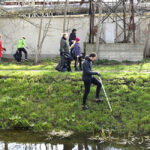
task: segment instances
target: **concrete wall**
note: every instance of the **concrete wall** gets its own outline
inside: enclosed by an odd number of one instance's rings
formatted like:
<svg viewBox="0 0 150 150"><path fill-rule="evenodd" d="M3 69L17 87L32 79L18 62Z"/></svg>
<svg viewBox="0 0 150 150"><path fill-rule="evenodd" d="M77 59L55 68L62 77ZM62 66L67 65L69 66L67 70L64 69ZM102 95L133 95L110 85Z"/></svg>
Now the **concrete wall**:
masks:
<svg viewBox="0 0 150 150"><path fill-rule="evenodd" d="M26 38L26 42L28 46L28 52L31 58L34 54L37 47L38 35L39 31L37 26L39 26L40 22L40 18L27 18L27 21L20 19L19 19L0 18L0 33L3 37L2 42L3 42L3 46L6 47L7 51L5 53L4 51L5 57L12 57L12 55L17 49L17 43L20 38L20 37L25 36ZM63 18L61 17L53 17L51 21L50 29L49 30L48 35L45 39L41 55L43 57L52 57L58 55L59 53L60 40L62 35L63 25ZM81 16L79 17L71 17L67 18L67 32L70 33L74 27L78 30L77 35L78 36L80 37L81 41L81 46L83 49L83 42L87 41L88 39L88 34L89 28L88 24L90 18ZM43 28L48 22L49 18L44 18L43 21Z"/></svg>
<svg viewBox="0 0 150 150"><path fill-rule="evenodd" d="M17 49L17 43L21 36L26 36L27 39L26 39L28 47L28 52L30 57L33 57L37 48L38 34L38 27L40 23L40 18L25 18L25 20L16 18L0 18L0 33L3 37L2 42L3 40L3 46L6 47L7 51L8 52L4 52L4 56L7 57L12 57L12 55ZM53 17L51 20L51 25L47 36L44 42L43 47L41 54L42 58L47 57L52 57L58 55L59 55L59 45L62 34L63 24L63 17ZM81 41L81 46L83 50L83 43L88 41L89 33L89 17L85 15L81 15L77 16L68 16L67 19L67 31L69 34L74 27L78 30L77 35L78 36L80 37ZM147 30L147 26L150 22L150 19L143 19L136 17L135 20L136 22L140 22L138 26L137 25L136 36L136 41L139 43L144 43L145 41ZM114 41L114 34L116 29L113 28L111 35L112 41L110 38L110 34L107 29L113 26L114 28L114 23L111 22L113 21L109 19L108 18L104 24L102 32L102 36L107 43ZM116 45L114 45L113 49L117 52L123 54L126 50L126 46L122 45L119 49L116 46L116 51L115 48ZM49 18L48 17L43 19L43 28L44 30L44 26L48 23ZM109 51L111 54L110 58L114 59L115 55L115 54L112 53L114 52ZM123 40L123 33L122 35L119 40L119 41ZM118 22L121 26L122 26L122 22ZM138 49L140 47L133 47L133 49L137 48ZM127 56L124 56L125 60ZM118 34L122 31L117 31L119 32ZM96 17L95 22L97 21ZM139 50L134 50L137 51Z"/></svg>
<svg viewBox="0 0 150 150"><path fill-rule="evenodd" d="M122 61L139 61L143 59L143 57L144 45L142 44L124 44L120 43L122 44L101 44L100 46L98 58L101 59L113 60ZM95 52L96 47L95 44L89 44L87 43L85 47L86 53L87 55L91 53L91 52Z"/></svg>

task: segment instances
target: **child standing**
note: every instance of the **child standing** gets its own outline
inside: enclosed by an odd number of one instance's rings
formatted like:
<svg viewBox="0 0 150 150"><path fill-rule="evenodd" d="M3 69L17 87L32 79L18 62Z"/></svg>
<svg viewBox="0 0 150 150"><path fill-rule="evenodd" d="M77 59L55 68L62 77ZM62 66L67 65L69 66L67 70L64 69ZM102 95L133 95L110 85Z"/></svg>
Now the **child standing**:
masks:
<svg viewBox="0 0 150 150"><path fill-rule="evenodd" d="M82 70L82 54L80 44L80 38L78 37L77 36L75 40L76 42L74 46L75 56L75 71ZM78 62L79 64L79 70L78 67Z"/></svg>

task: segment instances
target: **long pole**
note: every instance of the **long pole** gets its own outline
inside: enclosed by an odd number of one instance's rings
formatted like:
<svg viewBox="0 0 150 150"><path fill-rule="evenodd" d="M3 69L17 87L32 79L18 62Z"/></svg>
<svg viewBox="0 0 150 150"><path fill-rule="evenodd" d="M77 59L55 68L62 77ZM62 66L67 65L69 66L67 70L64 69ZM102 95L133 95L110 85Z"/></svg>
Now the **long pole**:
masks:
<svg viewBox="0 0 150 150"><path fill-rule="evenodd" d="M108 99L108 97L106 93L105 89L102 82L101 78L99 76L100 83L101 81L102 88L104 92L106 99L107 102L111 112L112 112L112 108Z"/></svg>

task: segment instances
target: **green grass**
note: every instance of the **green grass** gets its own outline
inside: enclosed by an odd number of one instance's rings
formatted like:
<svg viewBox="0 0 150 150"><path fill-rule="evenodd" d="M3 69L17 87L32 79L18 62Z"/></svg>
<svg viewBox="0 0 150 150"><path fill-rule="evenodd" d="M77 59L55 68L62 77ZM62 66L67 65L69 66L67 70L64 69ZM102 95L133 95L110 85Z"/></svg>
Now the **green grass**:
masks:
<svg viewBox="0 0 150 150"><path fill-rule="evenodd" d="M41 131L57 129L60 130L71 130L77 132L91 133L98 132L102 129L110 129L117 133L129 133L129 132L146 134L150 132L150 74L140 73L129 73L119 72L115 73L111 72L106 73L102 73L103 82L112 106L113 111L112 115L106 102L100 105L96 104L94 100L96 87L92 86L87 102L90 106L90 110L84 111L81 110L83 91L84 93L84 86L81 77L81 72L68 73L64 73L49 71L36 72L26 71L6 71L0 73L0 127L5 129L8 128L14 129L23 128ZM97 66L95 68L101 72L102 68ZM102 98L105 98L103 92L101 92Z"/></svg>
<svg viewBox="0 0 150 150"><path fill-rule="evenodd" d="M110 71L108 72L117 72L119 71L124 72L124 71L129 72L142 72L142 71L146 72L150 72L150 59L147 59L140 62L132 63L134 62L125 62L121 63L116 61L100 60L99 59L96 63L95 61L94 69L98 70L99 71L106 72ZM57 63L59 60L59 58L55 58L51 59L45 59L41 61L38 65L34 65L34 62L32 61L28 62L24 62L21 64L17 64L16 61L12 60L9 61L4 59L0 65L0 70L48 70L55 71L55 66L56 68ZM72 63L72 69L74 65L74 60Z"/></svg>
<svg viewBox="0 0 150 150"><path fill-rule="evenodd" d="M138 62L124 62L120 63L122 62L113 61L103 60L99 60L96 62L95 63L95 69L103 71L119 71L134 72L140 72L144 71L146 72L150 72L150 59L145 59L145 60Z"/></svg>
<svg viewBox="0 0 150 150"><path fill-rule="evenodd" d="M55 67L57 63L55 63L59 61L59 58L54 58L52 59L45 59L41 61L36 65L35 66L34 61L29 60L31 61L27 62L24 61L20 64L15 61L16 60L11 60L5 59L1 62L0 63L0 70L51 70L49 69L54 70Z"/></svg>

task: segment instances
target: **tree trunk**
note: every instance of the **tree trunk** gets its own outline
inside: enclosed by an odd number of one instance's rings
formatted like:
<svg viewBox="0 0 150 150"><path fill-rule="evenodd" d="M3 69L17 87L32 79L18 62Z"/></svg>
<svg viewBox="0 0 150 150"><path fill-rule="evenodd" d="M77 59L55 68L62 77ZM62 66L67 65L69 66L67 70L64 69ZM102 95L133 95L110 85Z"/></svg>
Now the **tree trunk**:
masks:
<svg viewBox="0 0 150 150"><path fill-rule="evenodd" d="M146 58L150 57L150 23L148 26L148 33L147 38L145 43L144 54L144 58Z"/></svg>
<svg viewBox="0 0 150 150"><path fill-rule="evenodd" d="M68 6L68 0L66 0L65 5L64 16L63 29L63 33L65 33L66 29L66 18Z"/></svg>
<svg viewBox="0 0 150 150"><path fill-rule="evenodd" d="M123 0L123 17L124 31L124 42L128 41L127 40L126 31L126 7L125 0Z"/></svg>
<svg viewBox="0 0 150 150"><path fill-rule="evenodd" d="M98 0L98 4L97 2L98 6L99 15L98 20L98 25L96 26L98 26L96 38L96 52L98 56L99 52L99 49L100 41L102 26L102 0Z"/></svg>
<svg viewBox="0 0 150 150"><path fill-rule="evenodd" d="M39 29L39 32L37 46L37 50L35 52L35 64L37 64L39 60L39 56L40 48L41 47L40 44L41 38L42 26L43 18L41 17Z"/></svg>
<svg viewBox="0 0 150 150"><path fill-rule="evenodd" d="M90 19L90 32L89 39L89 43L94 43L94 35L93 31L94 27L94 21L95 13L95 9L94 11L95 7L93 1L94 0L90 0L90 7L89 11Z"/></svg>

